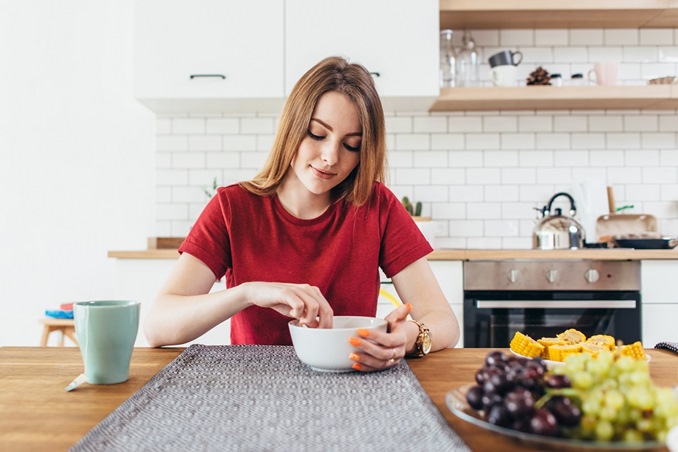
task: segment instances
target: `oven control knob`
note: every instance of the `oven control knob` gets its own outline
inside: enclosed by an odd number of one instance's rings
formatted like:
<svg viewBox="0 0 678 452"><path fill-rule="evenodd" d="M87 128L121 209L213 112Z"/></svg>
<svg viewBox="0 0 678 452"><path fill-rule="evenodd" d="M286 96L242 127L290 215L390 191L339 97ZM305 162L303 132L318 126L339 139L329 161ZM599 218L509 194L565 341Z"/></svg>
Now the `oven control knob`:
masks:
<svg viewBox="0 0 678 452"><path fill-rule="evenodd" d="M513 284L515 284L518 280L520 271L516 269L512 269L508 272L507 276L508 280Z"/></svg>
<svg viewBox="0 0 678 452"><path fill-rule="evenodd" d="M595 269L590 269L585 272L585 278L588 283L596 283L599 279L600 276L598 271Z"/></svg>
<svg viewBox="0 0 678 452"><path fill-rule="evenodd" d="M558 271L553 269L549 270L548 270L546 274L546 279L551 283L555 283L557 280L558 275Z"/></svg>

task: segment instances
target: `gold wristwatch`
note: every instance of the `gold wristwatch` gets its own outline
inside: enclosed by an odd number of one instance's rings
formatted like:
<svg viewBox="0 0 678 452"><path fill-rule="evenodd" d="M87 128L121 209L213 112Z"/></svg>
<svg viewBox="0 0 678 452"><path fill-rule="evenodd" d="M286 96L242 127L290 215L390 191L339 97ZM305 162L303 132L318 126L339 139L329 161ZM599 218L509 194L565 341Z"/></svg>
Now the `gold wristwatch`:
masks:
<svg viewBox="0 0 678 452"><path fill-rule="evenodd" d="M415 347L413 351L406 356L411 357L420 357L424 356L430 352L432 345L432 336L430 331L428 327L422 323L415 320L409 320L417 325L419 329L419 333L415 342Z"/></svg>

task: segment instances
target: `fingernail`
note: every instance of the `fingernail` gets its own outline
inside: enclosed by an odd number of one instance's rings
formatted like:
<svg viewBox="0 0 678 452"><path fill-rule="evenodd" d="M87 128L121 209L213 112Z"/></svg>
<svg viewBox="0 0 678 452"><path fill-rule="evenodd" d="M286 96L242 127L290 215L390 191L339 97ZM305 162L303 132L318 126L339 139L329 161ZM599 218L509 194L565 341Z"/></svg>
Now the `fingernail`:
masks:
<svg viewBox="0 0 678 452"><path fill-rule="evenodd" d="M406 303L405 305L407 309L407 310L409 313L412 309L412 305L410 303Z"/></svg>
<svg viewBox="0 0 678 452"><path fill-rule="evenodd" d="M360 364L358 363L354 363L352 366L353 369L357 370L361 370L362 368Z"/></svg>
<svg viewBox="0 0 678 452"><path fill-rule="evenodd" d="M359 361L360 359L359 355L355 353L351 353L348 358L354 361Z"/></svg>
<svg viewBox="0 0 678 452"><path fill-rule="evenodd" d="M362 337L365 338L369 336L369 331L361 328L357 330L357 334Z"/></svg>
<svg viewBox="0 0 678 452"><path fill-rule="evenodd" d="M360 339L359 339L355 337L350 337L349 339L349 343L354 346L359 346L361 342Z"/></svg>

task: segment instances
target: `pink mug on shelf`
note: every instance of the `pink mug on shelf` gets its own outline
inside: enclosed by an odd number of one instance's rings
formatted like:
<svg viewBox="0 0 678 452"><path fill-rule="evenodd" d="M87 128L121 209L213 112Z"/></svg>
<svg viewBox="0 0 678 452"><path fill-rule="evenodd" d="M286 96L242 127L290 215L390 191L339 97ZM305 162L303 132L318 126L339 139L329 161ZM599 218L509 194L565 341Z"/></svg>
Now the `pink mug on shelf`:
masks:
<svg viewBox="0 0 678 452"><path fill-rule="evenodd" d="M618 63L614 62L602 62L595 64L593 69L589 70L588 75L588 79L595 81L597 85L617 85Z"/></svg>

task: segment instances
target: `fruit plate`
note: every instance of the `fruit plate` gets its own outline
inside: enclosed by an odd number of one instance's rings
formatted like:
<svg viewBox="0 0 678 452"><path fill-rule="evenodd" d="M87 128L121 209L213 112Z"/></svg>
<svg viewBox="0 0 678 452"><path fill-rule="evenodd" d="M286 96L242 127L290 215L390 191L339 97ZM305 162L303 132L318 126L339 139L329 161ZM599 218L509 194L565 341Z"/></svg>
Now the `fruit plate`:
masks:
<svg viewBox="0 0 678 452"><path fill-rule="evenodd" d="M466 400L466 392L474 385L468 384L447 392L446 403L451 412L462 420L479 427L505 436L511 437L519 441L536 446L544 446L549 448L615 450L651 450L665 447L664 443L652 441L630 443L622 442L605 442L589 441L543 436L530 433L526 433L492 424L484 420L479 412L471 408Z"/></svg>
<svg viewBox="0 0 678 452"><path fill-rule="evenodd" d="M561 366L565 363L560 361L555 361L543 359L541 360L546 364L549 369L553 369L555 367ZM533 359L532 358L522 355L512 350L510 350L513 355L520 357L529 359ZM646 361L649 362L651 361L651 356L646 354Z"/></svg>

